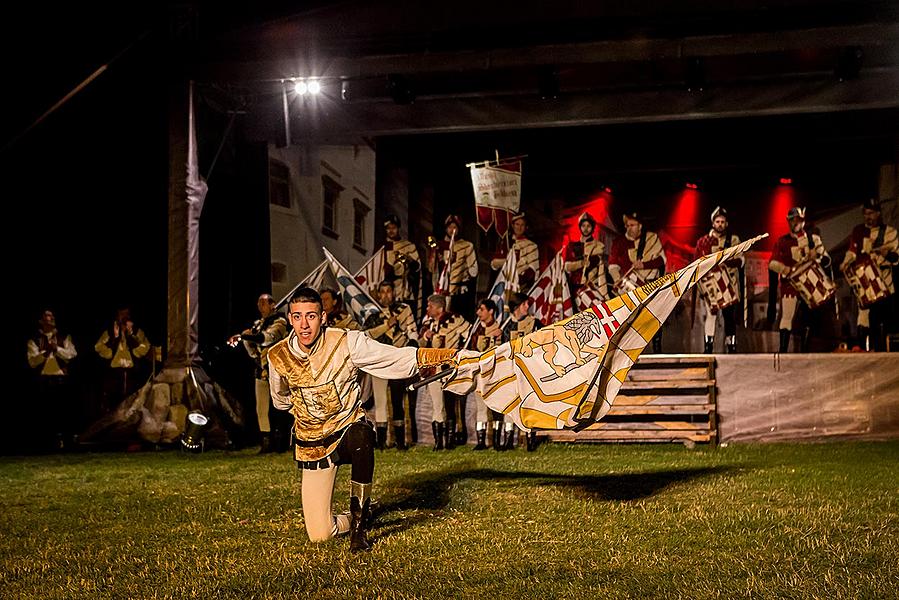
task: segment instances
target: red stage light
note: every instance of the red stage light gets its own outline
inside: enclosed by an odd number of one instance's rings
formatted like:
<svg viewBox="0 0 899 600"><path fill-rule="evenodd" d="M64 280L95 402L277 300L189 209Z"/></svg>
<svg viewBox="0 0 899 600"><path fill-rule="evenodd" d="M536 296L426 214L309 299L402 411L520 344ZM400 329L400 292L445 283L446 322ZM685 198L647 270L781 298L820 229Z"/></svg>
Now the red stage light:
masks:
<svg viewBox="0 0 899 600"><path fill-rule="evenodd" d="M698 185L695 183L689 182L685 184L685 187L688 189L694 190L698 190Z"/></svg>
<svg viewBox="0 0 899 600"><path fill-rule="evenodd" d="M791 185L792 183L792 179L790 178L780 178L779 182L780 182L781 185Z"/></svg>
<svg viewBox="0 0 899 600"><path fill-rule="evenodd" d="M702 226L699 213L700 205L700 193L696 187L692 187L687 183L687 187L678 194L676 202L665 229L670 237L683 244L693 244L699 236Z"/></svg>

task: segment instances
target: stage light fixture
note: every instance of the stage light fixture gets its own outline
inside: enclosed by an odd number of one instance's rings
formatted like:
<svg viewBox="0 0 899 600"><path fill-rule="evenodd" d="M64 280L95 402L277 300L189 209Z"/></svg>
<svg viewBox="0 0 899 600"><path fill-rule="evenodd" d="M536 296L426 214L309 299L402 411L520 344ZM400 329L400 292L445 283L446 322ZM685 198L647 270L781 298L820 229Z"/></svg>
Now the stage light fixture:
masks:
<svg viewBox="0 0 899 600"><path fill-rule="evenodd" d="M696 190L698 189L698 185L692 182L688 182L684 185L687 189Z"/></svg>
<svg viewBox="0 0 899 600"><path fill-rule="evenodd" d="M782 185L791 185L792 183L792 178L783 177L779 179L779 183Z"/></svg>
<svg viewBox="0 0 899 600"><path fill-rule="evenodd" d="M308 84L304 80L300 80L295 82L294 87L295 92L299 95L305 95L309 90Z"/></svg>
<svg viewBox="0 0 899 600"><path fill-rule="evenodd" d="M307 82L308 91L312 95L318 95L321 91L321 84L318 80L312 79Z"/></svg>
<svg viewBox="0 0 899 600"><path fill-rule="evenodd" d="M187 415L185 430L181 438L181 446L183 450L194 453L199 453L203 451L205 443L204 438L205 429L208 427L209 420L206 416L198 412L194 412Z"/></svg>
<svg viewBox="0 0 899 600"><path fill-rule="evenodd" d="M345 80L341 82L341 98L343 101L348 102L352 100L352 88L351 84L349 80Z"/></svg>

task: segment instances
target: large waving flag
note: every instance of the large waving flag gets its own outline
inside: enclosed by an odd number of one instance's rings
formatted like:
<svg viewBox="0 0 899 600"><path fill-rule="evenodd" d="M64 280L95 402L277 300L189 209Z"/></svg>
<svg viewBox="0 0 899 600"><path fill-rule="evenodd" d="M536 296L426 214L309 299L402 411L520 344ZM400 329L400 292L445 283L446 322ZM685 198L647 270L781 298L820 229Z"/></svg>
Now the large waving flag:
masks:
<svg viewBox="0 0 899 600"><path fill-rule="evenodd" d="M385 259L386 251L382 245L372 256L355 274L356 281L366 289L370 295L376 295L379 285L385 278Z"/></svg>
<svg viewBox="0 0 899 600"><path fill-rule="evenodd" d="M289 292L280 300L276 303L275 310L280 309L284 304L288 302L295 292L302 287L309 287L318 290L322 287L328 268L328 260L324 260L317 266L305 277Z"/></svg>
<svg viewBox="0 0 899 600"><path fill-rule="evenodd" d="M573 314L573 305L564 268L564 261L561 252L557 254L547 267L540 275L528 295L534 308L534 314L542 323L552 323Z"/></svg>
<svg viewBox="0 0 899 600"><path fill-rule="evenodd" d="M581 429L599 420L608 412L629 370L684 294L714 267L743 253L766 234L698 259L684 268L611 300L595 304L585 311L485 352L460 351L458 369L444 385L447 390L464 394L477 387L489 408L504 413L523 429Z"/></svg>
<svg viewBox="0 0 899 600"><path fill-rule="evenodd" d="M381 309L368 292L357 282L355 278L327 249L323 248L326 258L339 287L345 309L350 312L358 323L363 324L373 315L381 313Z"/></svg>

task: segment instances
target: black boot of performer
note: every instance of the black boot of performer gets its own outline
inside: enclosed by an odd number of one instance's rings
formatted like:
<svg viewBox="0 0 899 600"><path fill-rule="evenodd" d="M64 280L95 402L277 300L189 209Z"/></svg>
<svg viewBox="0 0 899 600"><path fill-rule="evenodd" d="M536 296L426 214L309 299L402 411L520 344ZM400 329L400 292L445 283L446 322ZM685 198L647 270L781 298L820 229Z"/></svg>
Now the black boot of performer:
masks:
<svg viewBox="0 0 899 600"><path fill-rule="evenodd" d="M800 352L805 353L809 353L810 334L811 328L807 326L801 331L800 346Z"/></svg>
<svg viewBox="0 0 899 600"><path fill-rule="evenodd" d="M494 426L492 438L492 448L496 451L502 451L502 421L494 421Z"/></svg>
<svg viewBox="0 0 899 600"><path fill-rule="evenodd" d="M857 339L858 337L857 345L864 351L868 350L870 347L868 343L869 335L870 331L868 327L859 326L857 329Z"/></svg>
<svg viewBox="0 0 899 600"><path fill-rule="evenodd" d="M432 429L434 440L433 451L444 450L444 423L442 422L432 421Z"/></svg>
<svg viewBox="0 0 899 600"><path fill-rule="evenodd" d="M351 521L350 530L350 546L351 552L367 551L371 550L371 544L367 539L367 530L371 517L371 483L363 484L351 481L350 504Z"/></svg>
<svg viewBox="0 0 899 600"><path fill-rule="evenodd" d="M459 409L459 418L458 427L455 436L455 446L465 446L467 443L467 425L465 416L466 414L466 409L467 399L465 396L461 396L458 401Z"/></svg>
<svg viewBox="0 0 899 600"><path fill-rule="evenodd" d="M485 450L487 449L486 440L486 423L477 423L476 436L477 442L473 450L478 451Z"/></svg>
<svg viewBox="0 0 899 600"><path fill-rule="evenodd" d="M405 421L394 421L393 427L394 429L395 447L399 450L407 450L408 448L405 438Z"/></svg>
<svg viewBox="0 0 899 600"><path fill-rule="evenodd" d="M417 444L418 440L418 435L416 415L416 398L414 394L410 394L408 397L408 406L410 438L410 445L413 446Z"/></svg>
<svg viewBox="0 0 899 600"><path fill-rule="evenodd" d="M386 424L379 423L376 427L376 446L378 450L384 450L386 444L387 436L387 428Z"/></svg>
<svg viewBox="0 0 899 600"><path fill-rule="evenodd" d="M514 425L510 428L506 428L504 432L503 445L503 450L513 450L514 448L515 437L517 436L517 430Z"/></svg>
<svg viewBox="0 0 899 600"><path fill-rule="evenodd" d="M453 450L456 446L456 424L455 419L448 418L445 425L445 440L444 445L447 450Z"/></svg>
<svg viewBox="0 0 899 600"><path fill-rule="evenodd" d="M258 454L264 454L274 452L274 449L271 442L271 434L268 432L262 432L261 435L261 442L260 449Z"/></svg>
<svg viewBox="0 0 899 600"><path fill-rule="evenodd" d="M736 354L736 335L730 335L725 338L725 350L727 354Z"/></svg>
<svg viewBox="0 0 899 600"><path fill-rule="evenodd" d="M712 354L714 350L714 336L706 336L705 339L704 354Z"/></svg>
<svg viewBox="0 0 899 600"><path fill-rule="evenodd" d="M791 333L790 329L780 329L779 332L780 336L779 343L779 353L786 353L788 350Z"/></svg>
<svg viewBox="0 0 899 600"><path fill-rule="evenodd" d="M528 452L531 452L535 451L538 445L538 441L536 432L532 430L526 433L526 447Z"/></svg>

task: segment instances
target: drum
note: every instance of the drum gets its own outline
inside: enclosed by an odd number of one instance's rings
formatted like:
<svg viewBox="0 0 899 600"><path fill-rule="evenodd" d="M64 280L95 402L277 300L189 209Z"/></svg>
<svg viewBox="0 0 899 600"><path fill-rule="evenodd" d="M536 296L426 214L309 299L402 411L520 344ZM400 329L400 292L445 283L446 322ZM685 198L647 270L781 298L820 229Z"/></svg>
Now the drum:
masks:
<svg viewBox="0 0 899 600"><path fill-rule="evenodd" d="M890 295L890 291L884 280L880 269L869 254L860 254L854 261L843 267L843 272L847 281L855 293L861 308L867 308L876 302Z"/></svg>
<svg viewBox="0 0 899 600"><path fill-rule="evenodd" d="M740 299L738 283L732 278L729 272L726 268L718 266L707 273L699 282L699 289L710 308L720 310L737 303Z"/></svg>
<svg viewBox="0 0 899 600"><path fill-rule="evenodd" d="M828 277L818 262L813 259L796 266L790 274L789 279L799 295L810 308L816 308L831 299L836 294L836 287L832 280Z"/></svg>

